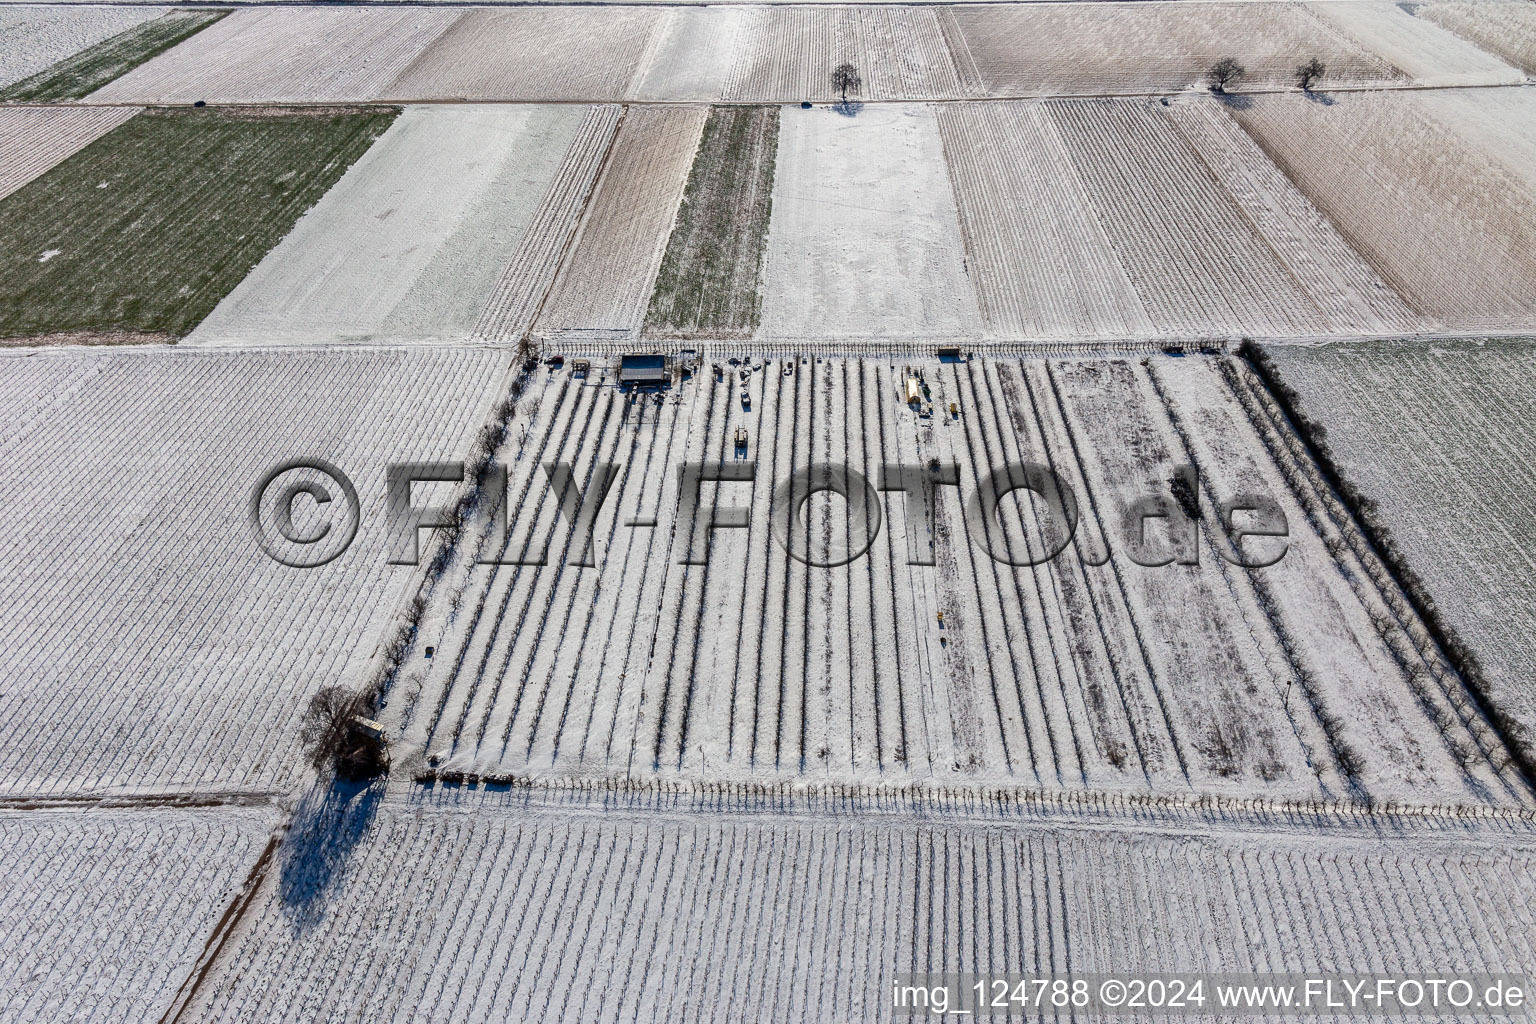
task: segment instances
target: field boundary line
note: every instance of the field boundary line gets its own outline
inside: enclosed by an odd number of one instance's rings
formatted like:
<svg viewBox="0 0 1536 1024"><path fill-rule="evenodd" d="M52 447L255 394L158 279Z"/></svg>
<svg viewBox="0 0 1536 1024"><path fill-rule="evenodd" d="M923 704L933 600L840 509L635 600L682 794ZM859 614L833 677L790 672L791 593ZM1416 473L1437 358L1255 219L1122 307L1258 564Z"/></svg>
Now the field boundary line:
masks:
<svg viewBox="0 0 1536 1024"><path fill-rule="evenodd" d="M605 96L523 99L512 97L436 97L309 100L292 98L276 101L207 102L206 109L266 107L307 108L501 105L505 106L604 105L643 106L781 106L794 104L775 98L645 99L610 95ZM1191 96L1221 98L1209 91L1192 86L1180 89L1089 92L1047 92L961 96L917 95L901 98L859 100L860 106L1042 102L1065 99L1149 99ZM1517 82L1462 84L1431 84L1413 81L1339 84L1317 94L1322 95L1408 91L1431 92L1536 88L1536 78ZM191 104L140 100L95 102L0 101L0 107L142 107L148 109L189 109ZM1227 97L1278 96L1304 96L1294 86L1230 91ZM313 5L257 3L251 7L309 6ZM444 5L429 3L414 5L402 3L388 6L420 6L428 9ZM1203 3L1215 0L1164 0L1181 3ZM1025 3L1047 3L1061 0L1021 0ZM594 5L615 6L604 0L591 0ZM1075 3L1096 3L1102 0L1064 0ZM834 104L817 102L816 107L830 109ZM18 0L0 0L1 8ZM85 4L65 3L57 6L77 7ZM525 6L540 7L550 5L534 2ZM744 5L748 0L730 0ZM333 6L353 6L344 2Z"/></svg>

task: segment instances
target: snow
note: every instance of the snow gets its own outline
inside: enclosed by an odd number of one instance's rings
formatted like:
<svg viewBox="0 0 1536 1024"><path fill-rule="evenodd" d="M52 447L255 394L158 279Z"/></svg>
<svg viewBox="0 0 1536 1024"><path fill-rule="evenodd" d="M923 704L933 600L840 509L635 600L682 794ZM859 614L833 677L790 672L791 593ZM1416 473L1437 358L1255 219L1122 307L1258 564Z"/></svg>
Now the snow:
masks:
<svg viewBox="0 0 1536 1024"><path fill-rule="evenodd" d="M134 809L0 810L0 1017L18 1024L162 1019L197 963L208 937L265 848L279 818L275 808L226 806L196 810L156 807Z"/></svg>
<svg viewBox="0 0 1536 1024"><path fill-rule="evenodd" d="M1400 5L1362 0L1326 0L1308 4L1312 11L1387 59L1421 85L1432 86L1513 84L1523 82L1525 77L1519 70L1427 19L1417 17Z"/></svg>
<svg viewBox="0 0 1536 1024"><path fill-rule="evenodd" d="M37 6L6 3L0 6L0 87L8 86L44 70L58 61L165 13L166 8L147 6L106 7L57 5Z"/></svg>
<svg viewBox="0 0 1536 1024"><path fill-rule="evenodd" d="M102 88L89 98L97 102L187 103L203 100L210 103L321 101L341 102L376 99L394 77L458 20L459 12L364 8L342 10L308 7L239 10Z"/></svg>
<svg viewBox="0 0 1536 1024"><path fill-rule="evenodd" d="M383 478L386 461L462 457L509 365L508 356L489 350L275 350L245 352L148 348L140 350L13 350L0 355L4 435L0 486L11 508L0 537L5 566L1 639L8 653L0 670L0 793L178 792L286 786L295 778L297 717L310 693L327 683L361 684L415 570L386 565ZM260 552L247 517L247 498L263 474L285 459L326 457L353 478L362 503L359 536L347 552L320 569L289 569Z"/></svg>
<svg viewBox="0 0 1536 1024"><path fill-rule="evenodd" d="M541 201L555 183L562 158L584 116L580 106L411 106L349 171L188 338L194 344L288 343L463 340L469 336L496 288L502 269L528 230Z"/></svg>
<svg viewBox="0 0 1536 1024"><path fill-rule="evenodd" d="M474 558L523 557L553 540L544 564L471 564L467 547L428 607L421 641L444 653L412 670L384 718L412 772L440 753L443 769L525 777L560 786L573 779L771 782L822 780L848 786L1014 785L1069 790L1505 806L1531 801L1496 740L1454 710L1469 699L1377 565L1332 497L1307 478L1240 364L1224 358L918 361L931 390L935 418L922 420L900 401L903 373L883 360L805 359L787 377L777 357L742 381L707 349L702 373L657 403L625 398L597 370L585 381L562 369L539 372L508 431L509 543L477 533ZM884 525L867 555L828 570L790 559L771 534L773 488L799 466L848 458L872 482L885 462L956 462L963 486L941 489L933 513L935 566L907 565L904 508L894 495L882 501ZM1253 572L1228 566L1207 534L1198 566L1143 567L1130 560L1122 513L1132 500L1162 490L1178 464L1205 466L1204 506L1244 492L1275 495L1292 536L1283 565ZM1023 461L1054 465L1084 501L1080 545L1042 566L1006 567L990 551L1022 553L1039 533L1028 505L978 525L963 506L991 468ZM705 497L753 509L749 528L702 531L680 518L676 468L687 461L732 464L736 428L747 429L754 479L705 486ZM569 524L558 515L543 466L570 462L580 483L604 462L619 470L595 524L592 568L568 564ZM844 501L808 505L813 552L847 544L855 527ZM711 553L702 565L682 561L691 527ZM1080 553L1109 542L1109 566L1083 565Z"/></svg>
<svg viewBox="0 0 1536 1024"><path fill-rule="evenodd" d="M453 789L367 798L342 811L301 811L286 848L189 1009L198 1020L250 1023L291 1019L294 1005L321 1019L500 1021L889 1020L892 973L1170 971L1423 973L1425 964L1447 964L1469 973L1520 972L1533 954L1529 913L1536 848L1528 823L1509 829L1388 817L1380 830L1326 814L1289 829L1249 814L1140 815L1134 826L1086 811L1016 812L917 821L893 814L824 815L813 800L791 798L675 803L635 796L624 807ZM345 837L339 857L320 829Z"/></svg>
<svg viewBox="0 0 1536 1024"><path fill-rule="evenodd" d="M823 338L949 338L974 333L979 317L965 267L954 196L945 172L937 122L930 107L922 105L867 106L851 117L827 108L783 107L765 271L762 336L766 339Z"/></svg>
<svg viewBox="0 0 1536 1024"><path fill-rule="evenodd" d="M1442 615L1481 662L1494 703L1536 735L1536 702L1528 685L1529 669L1536 652L1528 625L1536 610L1536 537L1533 532L1531 467L1520 425L1536 415L1536 395L1528 383L1535 356L1528 342L1449 342L1270 349L1285 382L1301 394L1304 413L1327 427L1329 446L1349 479L1380 505L1378 517L1424 583Z"/></svg>
<svg viewBox="0 0 1536 1024"><path fill-rule="evenodd" d="M0 108L0 200L47 172L72 155L137 114L139 109L130 107L87 109L32 107Z"/></svg>

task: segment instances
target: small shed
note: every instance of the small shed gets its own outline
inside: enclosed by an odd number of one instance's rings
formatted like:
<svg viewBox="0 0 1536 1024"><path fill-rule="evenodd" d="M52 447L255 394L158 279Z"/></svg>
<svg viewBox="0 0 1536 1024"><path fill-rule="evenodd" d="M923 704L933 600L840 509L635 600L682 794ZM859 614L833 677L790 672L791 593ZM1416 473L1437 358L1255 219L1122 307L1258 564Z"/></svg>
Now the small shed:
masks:
<svg viewBox="0 0 1536 1024"><path fill-rule="evenodd" d="M634 354L621 356L619 383L652 384L665 384L668 378L667 357L661 354Z"/></svg>

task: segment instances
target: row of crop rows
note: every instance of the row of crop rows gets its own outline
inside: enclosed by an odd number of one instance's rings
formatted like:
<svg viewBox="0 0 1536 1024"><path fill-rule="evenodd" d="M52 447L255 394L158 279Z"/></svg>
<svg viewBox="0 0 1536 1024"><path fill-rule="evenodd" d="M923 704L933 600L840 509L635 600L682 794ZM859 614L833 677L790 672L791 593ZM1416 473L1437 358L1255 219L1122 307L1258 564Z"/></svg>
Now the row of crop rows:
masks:
<svg viewBox="0 0 1536 1024"><path fill-rule="evenodd" d="M844 62L858 65L863 83L850 97L880 100L919 97L946 98L960 95L961 88L936 12L930 9L865 7L766 7L752 9L738 42L741 51L722 92L725 101L828 101L842 98L831 79L829 70Z"/></svg>
<svg viewBox="0 0 1536 1024"><path fill-rule="evenodd" d="M92 100L120 102L138 95L159 103L222 102L227 103L305 101L343 102L378 99L398 74L463 15L455 11L388 10L344 11L309 7L290 10L247 10L221 20L159 57L144 64L94 93Z"/></svg>
<svg viewBox="0 0 1536 1024"><path fill-rule="evenodd" d="M1120 100L943 106L937 112L979 301L992 334L1007 337L1138 337L1244 332L1280 335L1414 330L1421 322L1214 101L1181 101L1169 106Z"/></svg>
<svg viewBox="0 0 1536 1024"><path fill-rule="evenodd" d="M1203 4L1196 7L1156 3L1113 5L1113 10L1015 6L940 8L749 8L738 14L703 8L674 12L647 8L436 11L353 10L240 11L105 87L96 96L116 102L244 102L392 100L618 101L644 94L651 98L769 102L836 99L829 70L842 61L857 65L865 82L859 97L882 100L1182 90L1205 79L1213 62L1231 54L1247 66L1249 83L1290 85L1296 64L1312 55L1325 61L1331 82L1393 84L1408 76L1377 53L1299 4ZM700 76L655 64L705 66ZM683 82L666 95L656 95L659 81ZM1408 30L1416 26L1412 15L1392 12ZM705 45L727 48L724 54L700 51Z"/></svg>
<svg viewBox="0 0 1536 1024"><path fill-rule="evenodd" d="M168 1007L209 933L266 843L275 817L266 811L223 809L193 812L178 810L0 813L0 1018L16 1022L156 1020Z"/></svg>
<svg viewBox="0 0 1536 1024"><path fill-rule="evenodd" d="M1293 544L1284 562L1250 578L1256 600L1274 631L1296 683L1317 716L1331 752L1351 772L1353 784L1383 796L1397 797L1459 781L1475 800L1530 802L1529 788L1510 769L1507 750L1478 713L1471 713L1468 688L1430 641L1424 624L1404 601L1399 582L1389 577L1363 542L1359 529L1305 456L1266 391L1234 361L1220 367L1239 404L1227 414L1246 418L1298 504L1290 518L1303 518L1321 544ZM1207 468L1202 484L1211 490L1211 498L1243 489L1253 477L1245 468L1257 456L1257 446L1233 441L1243 431L1196 432L1180 430L1190 458ZM1176 407L1189 401L1180 385L1153 374L1177 426Z"/></svg>
<svg viewBox="0 0 1536 1024"><path fill-rule="evenodd" d="M1501 781L1496 745L1459 759L1462 735L1436 735L1444 700L1418 686L1427 654L1394 638L1423 630L1409 615L1384 634L1382 596L1369 585L1350 588L1323 538L1336 532L1295 499L1213 364L1197 361L1141 370L1124 361L950 364L929 376L942 423L919 420L894 399L902 378L880 362L801 360L787 376L771 363L745 383L752 410L743 409L735 385L707 375L644 429L626 430L635 406L620 394L553 378L515 459L510 538L526 553L553 536L547 564L466 569L456 593L474 592L475 611L444 628L452 656L425 685L406 734L468 770L621 775L656 771L741 780L792 776L859 782L959 776L1044 786L1219 791L1238 785L1301 799L1322 795L1441 801L1521 799ZM913 537L916 556L930 552L934 570L909 564L907 514L890 498L868 554L832 568L808 567L772 535L773 489L809 464L846 461L872 481L883 462L959 464L961 489L939 488L930 536ZM1211 511L1226 497L1255 490L1277 496L1292 531L1288 561L1262 573L1233 569L1221 555L1208 519L1188 566L1143 567L1129 561L1121 512L1132 499L1163 488L1176 465L1204 466L1198 501ZM1052 466L1084 502L1077 540L1047 565L1007 565L1039 550L1050 526L1027 501L980 522L961 510L988 470L1023 461ZM570 532L540 466L569 460L584 491L598 463L618 462L620 478L598 521L593 568L568 565ZM816 499L800 523L810 553L852 549L881 510ZM731 467L737 427L747 428L755 476L704 488L698 509L681 509L674 479L684 461ZM710 502L751 509L747 529L710 528ZM639 510L656 518L655 528L628 525Z"/></svg>
<svg viewBox="0 0 1536 1024"><path fill-rule="evenodd" d="M1095 95L1107 92L1176 92L1206 80L1212 65L1223 56L1233 56L1247 68L1246 82L1269 86L1291 84L1295 65L1309 56L1319 56L1329 69L1330 81L1387 84L1405 78L1402 72L1355 40L1339 32L1297 4L1209 3L1196 7L1167 3L1139 3L1090 7L961 6L946 12L959 28L958 40L990 95ZM1108 62L1096 58L1113 53Z"/></svg>
<svg viewBox="0 0 1536 1024"><path fill-rule="evenodd" d="M253 1021L286 1018L297 1005L316 1018L343 1012L372 1020L810 1020L886 1018L895 972L1090 972L1148 968L1208 971L1414 971L1431 962L1470 972L1517 969L1531 954L1531 855L1528 839L1398 842L1330 837L1271 837L946 826L725 816L674 818L557 817L535 810L447 814L387 803L333 823L356 844L335 863L289 851L192 1007L199 1019Z"/></svg>
<svg viewBox="0 0 1536 1024"><path fill-rule="evenodd" d="M0 708L5 717L1 786L10 789L271 786L287 777L294 753L296 719L308 694L365 666L407 572L384 565L383 463L403 455L443 459L458 453L507 358L492 352L459 349L433 352L93 355L112 365L12 449L6 484L19 503L5 538L7 612L0 636L9 651ZM362 503L360 539L341 560L317 570L295 570L272 562L256 548L245 514L246 498L264 470L288 457L326 456L354 475ZM170 373L185 385L172 394L152 385Z"/></svg>

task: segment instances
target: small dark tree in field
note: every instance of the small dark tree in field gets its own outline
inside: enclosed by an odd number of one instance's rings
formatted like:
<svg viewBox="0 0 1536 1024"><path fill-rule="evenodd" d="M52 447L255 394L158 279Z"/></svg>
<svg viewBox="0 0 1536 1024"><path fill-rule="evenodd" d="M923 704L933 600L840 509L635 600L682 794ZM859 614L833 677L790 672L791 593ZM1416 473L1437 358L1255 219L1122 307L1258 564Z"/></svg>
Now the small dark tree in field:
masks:
<svg viewBox="0 0 1536 1024"><path fill-rule="evenodd" d="M1318 58L1314 57L1297 67L1296 74L1299 86L1304 91L1310 92L1316 83L1322 79L1326 72L1326 67Z"/></svg>
<svg viewBox="0 0 1536 1024"><path fill-rule="evenodd" d="M850 89L856 93L860 90L862 82L857 70L851 63L841 63L832 71L832 83L835 89L840 91L841 101L845 106L848 101L848 93Z"/></svg>
<svg viewBox="0 0 1536 1024"><path fill-rule="evenodd" d="M1214 84L1214 91L1224 93L1228 88L1244 75L1245 69L1235 58L1227 57L1222 59L1212 66L1210 73Z"/></svg>
<svg viewBox="0 0 1536 1024"><path fill-rule="evenodd" d="M333 770L338 777L352 782L372 778L388 769L388 757L382 737L367 724L367 702L363 696L338 686L323 687L313 696L302 717L300 739L309 753L312 765L318 771Z"/></svg>

